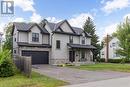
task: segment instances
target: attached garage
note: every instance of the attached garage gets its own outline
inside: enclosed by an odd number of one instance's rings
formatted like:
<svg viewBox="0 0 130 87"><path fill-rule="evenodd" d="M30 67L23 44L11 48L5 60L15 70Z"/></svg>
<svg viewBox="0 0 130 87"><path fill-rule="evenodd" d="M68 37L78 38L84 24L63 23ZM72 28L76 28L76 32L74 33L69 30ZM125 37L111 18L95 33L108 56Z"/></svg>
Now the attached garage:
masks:
<svg viewBox="0 0 130 87"><path fill-rule="evenodd" d="M22 56L31 56L32 58L32 64L49 64L49 52L47 51L32 51L22 50Z"/></svg>

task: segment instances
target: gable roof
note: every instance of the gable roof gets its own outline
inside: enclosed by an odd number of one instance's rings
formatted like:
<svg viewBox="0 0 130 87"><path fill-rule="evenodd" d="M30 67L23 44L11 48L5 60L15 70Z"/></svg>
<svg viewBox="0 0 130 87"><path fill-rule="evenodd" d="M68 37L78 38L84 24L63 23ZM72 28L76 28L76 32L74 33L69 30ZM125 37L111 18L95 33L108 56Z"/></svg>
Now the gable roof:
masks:
<svg viewBox="0 0 130 87"><path fill-rule="evenodd" d="M29 32L30 31L32 27L36 26L40 29L41 33L48 34L50 33L45 29L45 27L41 25L42 22L44 22L48 24L52 32L55 33L67 34L74 35L78 35L79 36L83 34L81 33L85 33L85 36L90 37L92 36L86 32L81 28L76 27L72 27L68 22L67 20L64 20L57 23L48 22L48 21L44 19L40 24L35 23L30 23L18 22L14 22L13 24L17 29L18 31ZM60 27L64 22L66 22L73 32L72 33L63 31ZM56 31L59 29L60 29L60 31Z"/></svg>
<svg viewBox="0 0 130 87"><path fill-rule="evenodd" d="M14 22L13 24L16 28L18 31L29 32L30 31L32 27L36 26L40 29L41 33L48 34L50 33L43 27L39 24L33 23L28 23L18 22Z"/></svg>
<svg viewBox="0 0 130 87"><path fill-rule="evenodd" d="M69 25L74 33L71 34L73 35L82 35L82 33L86 33L84 34L88 37L91 37L91 35L86 32L81 28L75 27L71 27L67 20L62 20L64 21L61 21L57 23L48 22L47 20L47 22L50 27L50 29L53 31L51 32L60 33L64 34L62 33L68 34L66 33L70 34L71 33L66 32L58 31L55 31L66 21Z"/></svg>
<svg viewBox="0 0 130 87"><path fill-rule="evenodd" d="M52 23L52 22L49 22L47 21L47 23L52 31L52 32L57 32L57 29L60 29L60 27L65 21L71 29L73 33L73 34L76 34L76 35L81 35L81 32L84 31L81 28L78 28L76 29L76 27L71 27L71 25L68 22L67 20L64 20L57 23ZM63 30L61 29L62 32L63 33ZM79 29L77 30L77 29ZM79 31L78 31L79 30ZM59 32L59 31L58 31ZM65 32L64 32L65 33Z"/></svg>

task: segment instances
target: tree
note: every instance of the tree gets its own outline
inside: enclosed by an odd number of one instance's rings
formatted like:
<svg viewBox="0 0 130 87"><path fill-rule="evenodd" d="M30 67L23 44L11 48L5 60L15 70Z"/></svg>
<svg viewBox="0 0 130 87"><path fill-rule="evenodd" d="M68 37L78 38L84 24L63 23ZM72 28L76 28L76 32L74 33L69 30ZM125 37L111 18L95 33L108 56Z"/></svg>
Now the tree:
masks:
<svg viewBox="0 0 130 87"><path fill-rule="evenodd" d="M98 58L98 54L100 54L100 48L101 48L99 43L98 45L99 40L98 42L98 37L95 32L96 31L94 23L90 17L89 16L85 23L83 27L86 32L88 33L92 36L91 40L91 44L97 48L96 50L93 50L93 58L96 59Z"/></svg>
<svg viewBox="0 0 130 87"><path fill-rule="evenodd" d="M117 54L121 55L122 56L126 58L124 59L130 59L130 20L129 22L128 17L125 22L121 23L119 24L121 25L118 25L116 33L118 40L119 38L119 43L120 49L117 50Z"/></svg>
<svg viewBox="0 0 130 87"><path fill-rule="evenodd" d="M12 50L12 34L11 36L12 31L12 27L13 27L12 23L9 23L9 25L8 23L4 29L5 33L5 41L3 46L3 50L6 50L4 49L8 50L6 49L11 50Z"/></svg>

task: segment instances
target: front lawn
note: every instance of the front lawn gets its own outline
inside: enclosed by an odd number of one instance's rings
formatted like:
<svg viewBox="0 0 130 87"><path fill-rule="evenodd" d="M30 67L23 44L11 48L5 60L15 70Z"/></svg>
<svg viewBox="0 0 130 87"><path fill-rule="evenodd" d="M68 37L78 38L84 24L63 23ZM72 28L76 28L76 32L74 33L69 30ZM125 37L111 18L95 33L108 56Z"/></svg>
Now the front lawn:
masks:
<svg viewBox="0 0 130 87"><path fill-rule="evenodd" d="M120 64L106 63L99 63L95 64L86 65L76 66L70 66L68 67L75 68L85 70L106 70L115 71L126 72L130 72L130 64Z"/></svg>
<svg viewBox="0 0 130 87"><path fill-rule="evenodd" d="M22 75L23 74L18 74L14 76L5 78L0 78L0 87L53 87L62 86L66 84L68 84L62 81L51 78L43 75L37 74L39 73L32 72L32 77L30 78L28 78Z"/></svg>

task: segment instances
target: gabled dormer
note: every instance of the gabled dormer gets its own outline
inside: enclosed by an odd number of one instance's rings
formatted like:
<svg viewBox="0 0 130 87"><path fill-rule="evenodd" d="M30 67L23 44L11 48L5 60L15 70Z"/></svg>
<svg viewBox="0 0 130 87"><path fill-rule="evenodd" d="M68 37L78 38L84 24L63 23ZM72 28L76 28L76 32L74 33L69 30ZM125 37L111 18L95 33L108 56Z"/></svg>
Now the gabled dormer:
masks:
<svg viewBox="0 0 130 87"><path fill-rule="evenodd" d="M66 20L59 22L57 25L56 32L57 30L61 30L63 32L71 33L75 33L75 32L70 25L67 20Z"/></svg>
<svg viewBox="0 0 130 87"><path fill-rule="evenodd" d="M12 24L14 25L12 26L14 26L12 34L13 34L14 38L13 36L14 40L14 42L22 43L33 44L49 44L49 32L43 27L41 27L41 25L34 23L26 23L16 22ZM17 35L14 36L15 33Z"/></svg>
<svg viewBox="0 0 130 87"><path fill-rule="evenodd" d="M91 45L91 34L90 36L87 32L83 31L81 34L80 39L80 44L85 45Z"/></svg>

